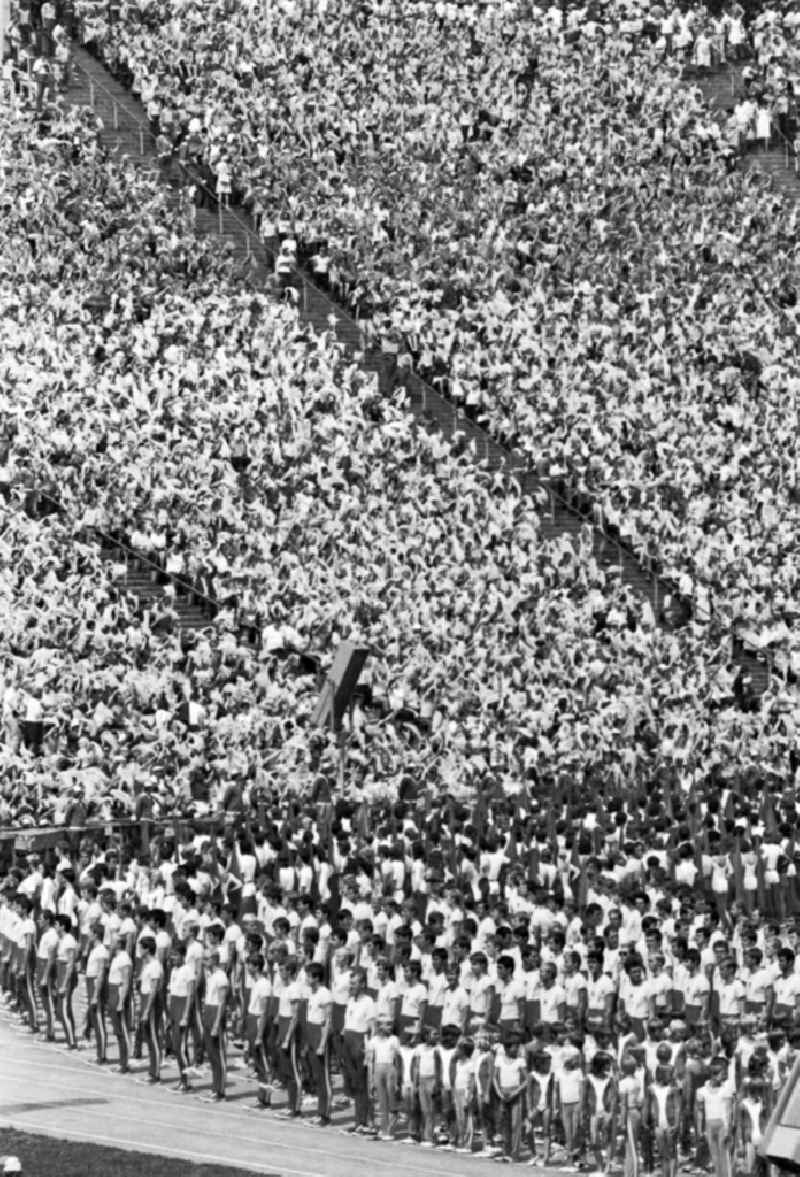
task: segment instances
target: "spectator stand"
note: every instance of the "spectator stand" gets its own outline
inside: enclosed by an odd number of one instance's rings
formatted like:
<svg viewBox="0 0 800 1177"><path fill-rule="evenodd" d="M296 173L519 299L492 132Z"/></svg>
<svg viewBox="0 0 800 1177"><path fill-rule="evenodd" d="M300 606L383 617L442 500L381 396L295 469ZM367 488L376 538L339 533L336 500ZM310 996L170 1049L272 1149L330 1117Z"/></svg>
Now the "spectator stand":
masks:
<svg viewBox="0 0 800 1177"><path fill-rule="evenodd" d="M547 509L553 531L576 531L584 520L591 521L603 561L621 568L626 579L649 598L658 619L674 627L693 615L703 622L710 619L711 605L698 606L698 595L690 577L683 575L678 593L654 557L648 557L650 568L643 571L616 534L607 535L601 515L587 496L574 491L568 471L556 485L527 470L523 459L513 458L446 399L406 368L400 378L397 356L390 351L379 359L369 356L385 393L402 381L408 391L415 410L423 415L429 425L434 420L448 438L460 431L463 443L471 446L475 457L488 463L490 469L503 468L522 476L526 489L540 494L540 501ZM122 136L138 140L138 153L146 152L146 141L152 141L151 127L130 111L128 95L93 59L82 54L81 70L88 87L89 105L99 112L101 103L104 127L108 123L118 135L117 150L130 145ZM287 278L275 277L291 302L298 303L317 330L334 327L351 349L358 348L357 357L364 360L364 335L359 325L301 272L292 268ZM256 278L258 250L267 260L275 254L260 244L253 228L215 197L196 174L186 177L203 196L203 208L198 211L208 215L219 234L229 237L228 245L237 240L244 256L242 280ZM756 659L750 659L747 668L751 682L762 684L765 676ZM82 38L91 43L91 34L83 27ZM160 161L158 174L170 181ZM749 657L737 648L739 660ZM216 206L216 218L207 210Z"/></svg>
<svg viewBox="0 0 800 1177"><path fill-rule="evenodd" d="M722 60L712 59L711 69L703 69L692 63L685 67L685 77L699 87L706 101L717 112L724 129L733 116L735 109L746 97L763 98L769 114L769 120L763 120L762 129L769 130L768 136L759 136L755 110L748 125L731 128L742 168L757 168L771 177L776 189L797 198L800 194L800 166L797 101L793 92L782 95L767 92L763 77L755 68L755 49L751 30L738 56Z"/></svg>
<svg viewBox="0 0 800 1177"><path fill-rule="evenodd" d="M103 560L109 564L111 579L120 589L137 599L142 605L159 615L151 627L155 634L162 628L167 632L176 629L180 632L182 645L189 647L194 640L193 633L210 625L222 612L230 617L238 642L258 650L261 644L263 624L259 617L240 608L239 603L230 599L221 601L166 568L167 552L163 561L159 562L136 550L118 534L112 535L95 526L80 535L81 540L98 545ZM64 518L64 510L53 488L23 487L25 512L33 519L56 513ZM311 651L285 646L270 652L280 660L294 658L301 673L315 677L318 692L325 682L321 659ZM394 714L389 701L373 697L370 689L356 686L354 697L367 704L376 719L385 720ZM403 720L422 731L427 726L419 711L405 701L403 709ZM343 755L347 739L347 729L339 733L340 751Z"/></svg>
<svg viewBox="0 0 800 1177"><path fill-rule="evenodd" d="M471 448L474 458L491 469L514 473L526 492L536 495L545 514L545 535L577 534L584 522L592 524L596 551L605 564L620 568L624 581L649 600L658 622L671 628L685 624L691 615L708 622L711 610L700 602L693 586L681 592L675 580L665 574L654 558L644 567L615 531L604 525L592 503L573 486L568 474L557 485L531 470L525 457L501 447L454 402L447 399L409 367L401 364L395 351L367 350L364 332L358 321L315 283L304 269L292 269L288 278L278 280L286 295L316 332L332 330L366 370L373 372L384 395L402 387L415 414L450 440L459 433L462 446ZM155 139L143 113L135 113L138 103L89 51L75 48L75 58L83 92L75 91L72 101L86 101L114 131L119 149L138 149L142 161L154 159ZM196 171L180 165L183 174L176 182L191 183L200 195L197 228L221 236L242 263L242 277L255 282L269 282L276 257L274 241L263 242L249 216L224 205ZM750 652L734 634L734 657L759 694L769 680L764 662ZM177 179L161 169L163 180L174 183ZM81 42L89 37L85 26L79 29Z"/></svg>
<svg viewBox="0 0 800 1177"><path fill-rule="evenodd" d="M800 112L791 65L782 61L780 52L773 60L779 63L778 74L769 81L769 56L759 57L764 34L759 28L765 16L757 9L745 34L745 40L733 49L726 41L724 56L712 54L710 69L698 66L696 57L685 67L684 76L694 81L712 110L716 110L724 130L736 147L740 166L744 169L755 168L770 177L774 189L795 200L800 199ZM756 653L765 666L768 681L775 677L785 683L791 659L779 643L765 642L744 626L739 626L736 639L742 648ZM749 117L741 112L746 101L750 103ZM797 33L793 24L789 30L789 43ZM779 19L774 11L767 22ZM782 615L775 621L789 620Z"/></svg>

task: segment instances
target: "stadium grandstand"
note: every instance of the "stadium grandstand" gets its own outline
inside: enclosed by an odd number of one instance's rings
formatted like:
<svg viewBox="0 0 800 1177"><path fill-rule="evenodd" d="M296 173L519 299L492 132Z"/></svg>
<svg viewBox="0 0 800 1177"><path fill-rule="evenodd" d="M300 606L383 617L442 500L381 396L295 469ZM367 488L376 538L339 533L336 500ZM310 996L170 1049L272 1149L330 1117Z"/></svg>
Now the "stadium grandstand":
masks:
<svg viewBox="0 0 800 1177"><path fill-rule="evenodd" d="M0 1022L127 1076L220 1104L247 1098L265 1128L278 1118L349 1135L567 1171L767 1173L759 1145L794 1068L800 1036L799 678L798 256L800 5L500 0L14 0L0 7L0 560Z"/></svg>

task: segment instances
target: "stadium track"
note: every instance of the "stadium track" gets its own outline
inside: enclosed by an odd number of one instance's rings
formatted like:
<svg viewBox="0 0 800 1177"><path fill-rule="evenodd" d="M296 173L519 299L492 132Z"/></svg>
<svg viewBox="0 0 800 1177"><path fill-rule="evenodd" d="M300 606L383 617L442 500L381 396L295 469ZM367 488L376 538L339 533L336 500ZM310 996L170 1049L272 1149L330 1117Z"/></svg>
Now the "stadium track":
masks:
<svg viewBox="0 0 800 1177"><path fill-rule="evenodd" d="M465 1173L486 1177L498 1167L489 1160L468 1158L447 1152L426 1153L411 1145L379 1143L364 1139L349 1139L334 1128L322 1129L281 1120L270 1114L246 1110L253 1101L252 1081L238 1093L235 1088L224 1107L206 1104L197 1097L171 1093L169 1079L155 1088L92 1064L93 1048L72 1054L58 1045L44 1043L14 1026L5 1014L0 1019L0 1126L72 1140L79 1140L204 1163L226 1164L277 1177L349 1177L367 1167L371 1177L429 1177L433 1173L453 1176Z"/></svg>

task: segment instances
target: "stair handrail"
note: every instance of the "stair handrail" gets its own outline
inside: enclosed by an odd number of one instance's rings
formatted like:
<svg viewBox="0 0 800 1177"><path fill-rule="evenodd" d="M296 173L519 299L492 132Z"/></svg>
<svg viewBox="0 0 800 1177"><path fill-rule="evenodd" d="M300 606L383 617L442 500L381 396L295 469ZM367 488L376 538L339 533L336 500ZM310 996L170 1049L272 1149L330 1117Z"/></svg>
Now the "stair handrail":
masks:
<svg viewBox="0 0 800 1177"><path fill-rule="evenodd" d="M785 165L787 170L791 170L789 161L791 156L795 156L795 168L797 167L796 152L795 146L781 130L779 126L773 124L772 129L772 140L777 139L779 143L782 141L785 153Z"/></svg>
<svg viewBox="0 0 800 1177"><path fill-rule="evenodd" d="M118 549L126 554L126 562L135 561L148 565L150 569L165 577L177 587L183 588L188 597L201 599L211 610L214 615L225 608L222 604L177 574L166 571L158 562L133 548L129 544L94 524L85 526L85 531L105 542L105 546ZM61 516L68 518L68 513L62 501L49 491L35 485L31 488L39 499L50 503Z"/></svg>
<svg viewBox="0 0 800 1177"><path fill-rule="evenodd" d="M783 144L785 154L785 165L787 170L791 170L790 160L793 156L795 160L795 172L797 173L800 160L796 146L774 122L771 123L770 146L776 141ZM731 96L735 97L736 93L737 73L737 65L740 63L727 60L718 64L716 69L724 73L729 72L731 81ZM752 29L748 26L745 31L747 45L751 56L755 55L755 48ZM740 154L746 154L746 144L740 140L739 145Z"/></svg>

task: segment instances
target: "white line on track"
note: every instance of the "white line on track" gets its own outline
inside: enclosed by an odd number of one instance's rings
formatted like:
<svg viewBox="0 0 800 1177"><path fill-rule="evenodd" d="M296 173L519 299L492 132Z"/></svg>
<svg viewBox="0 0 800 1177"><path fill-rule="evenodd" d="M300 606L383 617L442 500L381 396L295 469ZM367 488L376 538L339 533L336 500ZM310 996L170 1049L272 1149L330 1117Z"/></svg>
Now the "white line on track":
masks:
<svg viewBox="0 0 800 1177"><path fill-rule="evenodd" d="M292 1139L285 1142L268 1135L255 1137L236 1132L236 1138L243 1143L298 1153L298 1149L305 1153L359 1166L388 1167L394 1172L400 1171L430 1177L430 1168L407 1163L397 1159L395 1150L391 1158L381 1157L379 1145L373 1152L353 1154L316 1147L305 1140L299 1145L296 1126L264 1117L263 1121L265 1129L291 1133ZM88 1086L84 1081L80 1082L80 1093L88 1097L120 1098L127 1105L164 1106L162 1099L148 1098L130 1089L124 1077L114 1074L112 1078L121 1082L100 1089ZM52 1087L63 1097L64 1083L57 1080L48 1083L48 1076L55 1073L80 1074L73 1066L49 1064L46 1073L42 1072L38 1063L28 1058L4 1054L4 1064L12 1074L16 1068L28 1067L35 1071L35 1082L41 1088ZM202 1130L207 1136L226 1139L230 1129L221 1125L216 1129L208 1127L208 1113L191 1099L184 1100L176 1095L176 1108L180 1099L180 1110L190 1116L201 1117L204 1122ZM252 1124L254 1120L241 1109L233 1107L216 1107L215 1114L228 1120L232 1124ZM183 1127L174 1120L157 1120L148 1115L147 1122L149 1127L174 1131ZM142 1124L142 1116L127 1116L114 1110L112 1114L115 1121ZM80 1138L101 1141L102 1137L92 1133L77 1134ZM187 1131L197 1130L197 1126L187 1123L183 1129ZM32 1044L41 1046L43 1050L53 1050L46 1044ZM281 1171L287 1173L292 1172L280 1165ZM102 1068L97 1068L97 1077L102 1073ZM0 1118L5 1118L0 1104ZM309 1177L319 1177L308 1170ZM69 1109L65 1108L64 1113L69 1115ZM22 1123L31 1124L26 1118ZM324 1131L336 1132L335 1128ZM87 1079L92 1072L86 1072ZM301 1174L307 1171L296 1170Z"/></svg>
<svg viewBox="0 0 800 1177"><path fill-rule="evenodd" d="M273 1173L279 1168L281 1175L288 1177L325 1177L325 1175L313 1170L287 1168L281 1164L275 1165L268 1169L258 1162L233 1160L228 1156L204 1153L193 1150L178 1149L160 1143L156 1146L147 1144L140 1141L104 1135L92 1132L90 1136L82 1132L42 1125L26 1119L16 1122L12 1120L6 1121L0 1115L0 1122L5 1126L19 1131L36 1133L59 1139L69 1139L77 1141L83 1141L158 1155L165 1155L198 1163L212 1163L239 1168L252 1172Z"/></svg>

